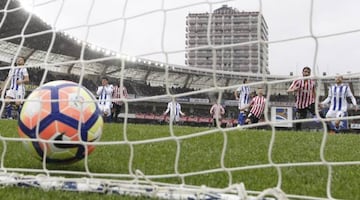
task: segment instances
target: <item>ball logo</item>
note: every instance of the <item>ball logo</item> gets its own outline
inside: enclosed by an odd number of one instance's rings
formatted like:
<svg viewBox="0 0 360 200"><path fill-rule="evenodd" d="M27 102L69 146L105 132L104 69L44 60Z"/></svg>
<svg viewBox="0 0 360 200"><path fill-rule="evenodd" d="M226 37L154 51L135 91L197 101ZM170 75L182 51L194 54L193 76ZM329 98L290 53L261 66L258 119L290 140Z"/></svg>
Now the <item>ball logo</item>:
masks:
<svg viewBox="0 0 360 200"><path fill-rule="evenodd" d="M82 106L84 106L84 97L80 96L79 96L76 94L72 94L70 95L70 99L69 101L71 106L72 106L78 109L81 109Z"/></svg>
<svg viewBox="0 0 360 200"><path fill-rule="evenodd" d="M54 146L57 148L62 149L72 148L76 148L80 145L77 144L67 143L58 143L54 142ZM54 140L56 141L67 142L65 141L70 141L69 138L66 137L66 133L65 132L63 133L59 133L58 136L56 136Z"/></svg>

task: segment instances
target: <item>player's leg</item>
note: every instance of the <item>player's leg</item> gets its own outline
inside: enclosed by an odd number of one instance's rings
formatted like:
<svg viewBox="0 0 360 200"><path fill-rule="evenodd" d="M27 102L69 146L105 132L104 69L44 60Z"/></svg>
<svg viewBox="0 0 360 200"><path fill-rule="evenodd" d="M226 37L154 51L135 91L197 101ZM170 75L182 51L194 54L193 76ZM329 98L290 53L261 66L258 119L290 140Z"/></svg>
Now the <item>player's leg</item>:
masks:
<svg viewBox="0 0 360 200"><path fill-rule="evenodd" d="M13 118L12 113L13 107L12 103L14 103L10 100L14 100L16 96L15 97L15 93L14 91L9 89L9 90L6 91L6 94L5 99L7 100L5 108L6 110L6 116L4 116L8 119L12 119Z"/></svg>
<svg viewBox="0 0 360 200"><path fill-rule="evenodd" d="M243 113L243 116L242 123L245 124L245 121L249 113L249 110L247 108L248 104L245 104L242 109Z"/></svg>
<svg viewBox="0 0 360 200"><path fill-rule="evenodd" d="M15 103L17 111L17 116L20 116L21 108L22 110L23 101L25 97L25 91L19 90L16 95Z"/></svg>
<svg viewBox="0 0 360 200"><path fill-rule="evenodd" d="M296 112L296 119L302 119L306 118L307 111L305 110L307 109L297 109ZM300 131L302 128L302 124L301 122L297 122L295 125L295 131Z"/></svg>
<svg viewBox="0 0 360 200"><path fill-rule="evenodd" d="M335 125L334 121L331 121L327 123L328 130L330 130L336 133L337 131L335 127L337 126ZM332 110L328 110L328 112L327 112L325 117L328 118L335 118L336 116L336 112Z"/></svg>
<svg viewBox="0 0 360 200"><path fill-rule="evenodd" d="M314 119L316 123L320 123L320 119L321 118L325 118L325 116L322 110L319 110L319 113L320 118L318 117L316 111L315 107L315 103L312 103L307 109L311 114L313 119Z"/></svg>
<svg viewBox="0 0 360 200"><path fill-rule="evenodd" d="M245 117L244 116L244 112L242 111L240 111L238 117L238 125L244 125L244 123L243 122Z"/></svg>
<svg viewBox="0 0 360 200"><path fill-rule="evenodd" d="M106 105L105 105L101 103L98 104L99 108L99 109L103 118L103 121L106 122L107 122L107 114Z"/></svg>
<svg viewBox="0 0 360 200"><path fill-rule="evenodd" d="M239 111L238 118L238 126L244 125L243 121L244 122L245 115L244 117L244 111Z"/></svg>
<svg viewBox="0 0 360 200"><path fill-rule="evenodd" d="M18 119L18 116L20 116L20 114L22 107L22 102L15 100L15 102L13 106L14 113L13 111L12 115L13 113L13 118L16 119Z"/></svg>
<svg viewBox="0 0 360 200"><path fill-rule="evenodd" d="M334 122L335 133L339 133L340 132L342 128L340 124L343 117L344 117L345 113L342 111L338 111L336 114L336 120Z"/></svg>
<svg viewBox="0 0 360 200"><path fill-rule="evenodd" d="M12 119L12 108L13 106L11 102L8 102L6 105L6 118L8 119ZM8 99L10 99L9 97Z"/></svg>
<svg viewBox="0 0 360 200"><path fill-rule="evenodd" d="M104 107L104 116L105 122L111 122L111 115L112 103L110 102L106 102L105 106Z"/></svg>
<svg viewBox="0 0 360 200"><path fill-rule="evenodd" d="M123 106L116 104L114 104L115 108L115 115L114 118L116 123L118 121L118 117L121 111L121 107Z"/></svg>
<svg viewBox="0 0 360 200"><path fill-rule="evenodd" d="M295 120L299 119L299 113L297 108L293 109L296 111L294 111L295 115L294 118ZM294 127L293 127L295 131L298 131L298 125L297 124L299 123L295 122L293 124Z"/></svg>
<svg viewBox="0 0 360 200"><path fill-rule="evenodd" d="M307 109L312 115L314 117L316 117L315 103L312 103L312 105L311 103ZM320 114L321 116L321 113Z"/></svg>
<svg viewBox="0 0 360 200"><path fill-rule="evenodd" d="M254 116L251 123L258 123L259 122L259 118L258 118L255 116Z"/></svg>
<svg viewBox="0 0 360 200"><path fill-rule="evenodd" d="M111 117L111 121L116 122L115 115L116 104L114 103L112 103L111 115L110 119Z"/></svg>
<svg viewBox="0 0 360 200"><path fill-rule="evenodd" d="M246 117L246 113L244 109L245 105L242 105L240 102L239 104L239 108L238 106L239 110L238 121L238 127L239 125L241 126L245 124Z"/></svg>
<svg viewBox="0 0 360 200"><path fill-rule="evenodd" d="M20 114L22 108L23 102L17 102L16 104L18 113Z"/></svg>
<svg viewBox="0 0 360 200"><path fill-rule="evenodd" d="M180 115L174 115L173 122L174 125L176 125L180 124Z"/></svg>
<svg viewBox="0 0 360 200"><path fill-rule="evenodd" d="M245 124L251 124L253 120L254 115L251 113L249 113L245 121Z"/></svg>

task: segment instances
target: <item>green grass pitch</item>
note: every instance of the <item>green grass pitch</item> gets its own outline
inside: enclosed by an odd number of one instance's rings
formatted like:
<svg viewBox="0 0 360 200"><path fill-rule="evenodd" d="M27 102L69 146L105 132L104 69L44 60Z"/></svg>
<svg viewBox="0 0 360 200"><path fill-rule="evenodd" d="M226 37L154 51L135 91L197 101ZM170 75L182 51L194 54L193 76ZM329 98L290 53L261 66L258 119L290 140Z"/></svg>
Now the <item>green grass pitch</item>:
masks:
<svg viewBox="0 0 360 200"><path fill-rule="evenodd" d="M89 157L88 164L91 173L104 174L129 174L129 170L141 170L146 175L150 176L155 175L174 174L171 178L151 179L157 182L181 183L181 179L175 173L175 164L177 145L179 145L181 152L179 156L178 172L185 177L185 185L204 185L221 188L229 186L229 174L222 169L217 172L198 175L188 176L189 173L213 169L221 169L222 154L225 138L227 142L223 165L231 171L232 183L244 183L247 190L258 191L277 186L278 178L277 169L269 163L279 164L282 176L281 188L285 193L325 198L329 171L328 164L332 164L331 197L342 199L360 199L360 164L351 162L360 162L360 136L355 134L326 135L323 152L325 162L321 164L321 145L325 135L321 132L303 132L277 131L273 135L271 131L258 130L230 131L225 129L206 134L191 137L195 133L199 133L214 130L213 128L201 128L182 126L174 126L174 135L170 134L169 125L150 125L128 124L126 128L126 134L123 133L123 124L105 124L101 142L116 142L98 146ZM6 140L12 137L17 138L17 122L13 120L0 120L0 132L1 136L0 151L4 156L2 162L3 169L12 168L22 169L27 168L42 169L42 164L28 153L20 142ZM117 195L55 191L45 191L34 188L7 187L0 188L0 199L106 199L119 199ZM45 167L50 171L55 170L74 171L85 172L84 160L70 165L53 165L49 164ZM133 148L134 157L129 169L130 147ZM157 142L150 141L157 138L165 138L170 139ZM275 141L270 149L270 142L273 136ZM54 176L70 176L68 175L53 173ZM122 197L122 199L142 199L129 197ZM311 163L304 167L302 163ZM245 168L246 165L254 168Z"/></svg>

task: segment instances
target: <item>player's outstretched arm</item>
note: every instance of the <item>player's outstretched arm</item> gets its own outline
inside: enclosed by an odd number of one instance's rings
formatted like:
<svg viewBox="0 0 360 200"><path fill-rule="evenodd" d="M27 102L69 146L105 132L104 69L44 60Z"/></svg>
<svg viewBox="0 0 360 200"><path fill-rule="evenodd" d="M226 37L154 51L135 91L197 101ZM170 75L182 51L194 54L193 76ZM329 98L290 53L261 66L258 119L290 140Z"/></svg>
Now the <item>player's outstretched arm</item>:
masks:
<svg viewBox="0 0 360 200"><path fill-rule="evenodd" d="M288 88L287 92L290 93L295 92L299 89L298 82L299 81L293 81L289 88Z"/></svg>
<svg viewBox="0 0 360 200"><path fill-rule="evenodd" d="M320 104L318 105L323 106L327 104L331 101L332 93L332 91L330 87L328 91L328 96L324 101L320 102Z"/></svg>
<svg viewBox="0 0 360 200"><path fill-rule="evenodd" d="M163 115L167 115L171 108L171 104L169 103L168 102L167 109L164 111Z"/></svg>
<svg viewBox="0 0 360 200"><path fill-rule="evenodd" d="M353 105L357 105L356 99L355 98L350 88L351 87L347 87L347 97L350 97L351 100Z"/></svg>
<svg viewBox="0 0 360 200"><path fill-rule="evenodd" d="M234 96L237 101L239 98L239 93L236 89L234 92Z"/></svg>

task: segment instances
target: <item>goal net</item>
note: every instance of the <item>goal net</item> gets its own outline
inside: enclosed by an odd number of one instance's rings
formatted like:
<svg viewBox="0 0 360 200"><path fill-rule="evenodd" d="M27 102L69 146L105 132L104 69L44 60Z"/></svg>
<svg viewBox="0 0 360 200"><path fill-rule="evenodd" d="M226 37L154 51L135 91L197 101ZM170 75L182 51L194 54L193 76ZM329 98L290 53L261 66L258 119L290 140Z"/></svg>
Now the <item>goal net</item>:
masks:
<svg viewBox="0 0 360 200"><path fill-rule="evenodd" d="M28 187L34 189L43 189L48 192L75 191L129 196L134 198L189 199L354 199L359 196L360 161L357 132L360 128L360 119L357 115L357 105L349 106L340 123L340 134L333 134L334 119L324 118L327 108L319 105L329 94L328 87L335 83L335 74L343 74L343 81L358 100L359 91L359 75L356 71L357 57L360 26L354 21L356 13L348 2L341 5L319 1L280 2L211 0L203 1L147 1L143 0L121 1L8 0L0 2L0 58L1 94L0 149L1 155L0 184L5 187ZM286 92L294 80L306 82L310 79L316 84L314 112L301 119L297 115L294 95ZM261 96L259 88L263 90L265 101L264 111L256 118L245 112L244 117L253 123L241 123L237 92L244 86L250 87L250 97ZM102 113L101 106L92 111L90 106L100 104L104 78L113 89L118 85L120 95L112 97L109 117ZM76 90L74 98L59 86L57 80L67 80L85 88ZM14 100L9 91L13 85L24 86L25 97ZM48 115L56 111L60 118L53 125L50 118L32 113L35 108ZM65 141L62 127L71 127L75 136ZM78 161L69 163L56 160L74 154ZM102 116L100 121L87 116L88 109L92 112L99 112ZM332 8L343 9L349 16L340 16L330 12ZM26 127L22 115L32 115L31 128ZM301 73L304 66L310 66L311 76L303 77ZM40 137L43 130L56 130L46 139ZM49 95L38 87L59 91L58 95ZM225 109L211 112L211 106L219 104ZM61 96L70 96L63 108ZM28 71L24 74L18 70L20 65ZM293 131L298 123L302 125L300 131ZM80 113L75 122L70 116ZM85 138L81 134L90 126ZM99 133L93 126L103 127ZM17 60L24 57L24 66Z"/></svg>

